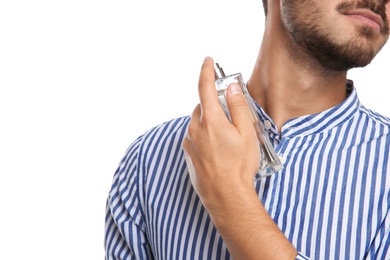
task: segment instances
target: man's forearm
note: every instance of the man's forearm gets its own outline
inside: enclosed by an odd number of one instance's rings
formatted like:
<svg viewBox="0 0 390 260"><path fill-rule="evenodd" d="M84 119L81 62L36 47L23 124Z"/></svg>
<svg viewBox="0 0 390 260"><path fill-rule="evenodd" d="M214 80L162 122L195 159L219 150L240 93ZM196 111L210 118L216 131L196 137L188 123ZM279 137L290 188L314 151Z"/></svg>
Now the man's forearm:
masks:
<svg viewBox="0 0 390 260"><path fill-rule="evenodd" d="M224 202L217 207L209 208L209 213L217 229L223 238L230 252L234 259L295 259L297 255L297 251L291 244L280 230L266 211L261 203L258 199L255 192L237 193L225 202L230 205L223 205Z"/></svg>

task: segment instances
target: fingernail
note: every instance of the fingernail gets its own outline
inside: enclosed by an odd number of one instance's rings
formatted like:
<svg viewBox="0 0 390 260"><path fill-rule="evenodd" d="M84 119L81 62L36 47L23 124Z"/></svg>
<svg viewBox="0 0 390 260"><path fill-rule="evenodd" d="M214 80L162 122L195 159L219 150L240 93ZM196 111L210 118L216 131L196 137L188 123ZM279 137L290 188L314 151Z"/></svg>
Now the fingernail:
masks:
<svg viewBox="0 0 390 260"><path fill-rule="evenodd" d="M211 59L210 55L209 57L208 55L206 58L205 56L204 62L205 62Z"/></svg>
<svg viewBox="0 0 390 260"><path fill-rule="evenodd" d="M231 92L229 93L233 95L242 94L242 91L240 85L236 83L233 83L229 86L228 91Z"/></svg>

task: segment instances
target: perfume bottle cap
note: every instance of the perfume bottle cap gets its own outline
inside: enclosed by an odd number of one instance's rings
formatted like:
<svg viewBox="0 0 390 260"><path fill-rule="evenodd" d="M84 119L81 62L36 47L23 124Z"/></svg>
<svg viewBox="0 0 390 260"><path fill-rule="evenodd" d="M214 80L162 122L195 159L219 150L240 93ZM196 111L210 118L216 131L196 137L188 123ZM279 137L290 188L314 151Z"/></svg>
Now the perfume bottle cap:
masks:
<svg viewBox="0 0 390 260"><path fill-rule="evenodd" d="M214 64L214 68L215 78L218 79L226 76L225 75L225 74L223 70L219 65L220 64L216 63Z"/></svg>

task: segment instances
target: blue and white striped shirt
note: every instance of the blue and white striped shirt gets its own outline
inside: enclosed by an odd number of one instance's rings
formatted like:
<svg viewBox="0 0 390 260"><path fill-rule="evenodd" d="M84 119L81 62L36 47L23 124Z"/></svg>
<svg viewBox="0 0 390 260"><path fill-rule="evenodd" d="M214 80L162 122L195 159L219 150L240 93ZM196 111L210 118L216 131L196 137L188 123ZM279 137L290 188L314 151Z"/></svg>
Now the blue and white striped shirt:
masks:
<svg viewBox="0 0 390 260"><path fill-rule="evenodd" d="M270 121L272 127L267 130L277 152L284 164L284 169L268 178L258 181L254 185L265 208L278 226L299 252L298 259L390 259L390 120L360 105L354 86L349 82L346 89L350 91L348 98L338 105L320 113L288 120L279 134L271 120L258 106L258 114L262 121ZM189 117L182 117L164 123L150 130L135 140L126 153L115 173L107 204L105 235L106 259L230 259L229 252L192 187L182 148L182 141L186 134Z"/></svg>

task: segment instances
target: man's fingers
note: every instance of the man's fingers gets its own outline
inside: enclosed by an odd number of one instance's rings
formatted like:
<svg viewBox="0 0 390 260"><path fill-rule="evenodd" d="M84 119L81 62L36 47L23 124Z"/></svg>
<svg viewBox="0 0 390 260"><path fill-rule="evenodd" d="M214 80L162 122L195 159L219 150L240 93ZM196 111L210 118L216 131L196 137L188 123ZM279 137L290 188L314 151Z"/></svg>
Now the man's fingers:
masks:
<svg viewBox="0 0 390 260"><path fill-rule="evenodd" d="M205 110L209 110L213 111L219 105L218 98L215 86L214 62L211 57L206 57L202 66L200 75L199 80L198 87L200 102L203 111Z"/></svg>
<svg viewBox="0 0 390 260"><path fill-rule="evenodd" d="M235 125L238 130L243 129L247 127L253 128L254 119L248 103L245 97L242 92L240 85L236 83L233 83L229 85L227 92L227 101L233 125Z"/></svg>
<svg viewBox="0 0 390 260"><path fill-rule="evenodd" d="M187 129L189 137L194 138L194 137L201 127L201 109L199 103L195 108L192 114L190 123L189 124Z"/></svg>

